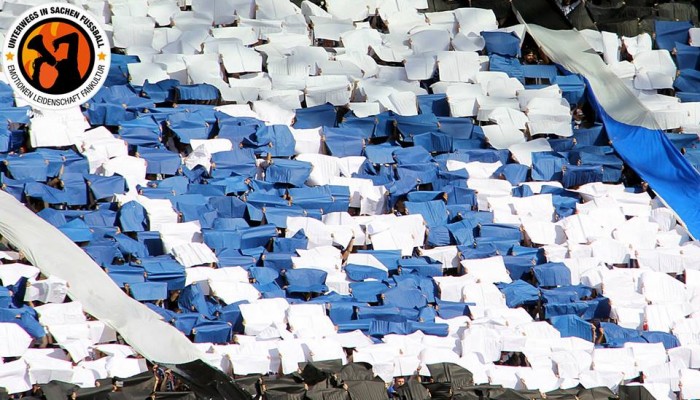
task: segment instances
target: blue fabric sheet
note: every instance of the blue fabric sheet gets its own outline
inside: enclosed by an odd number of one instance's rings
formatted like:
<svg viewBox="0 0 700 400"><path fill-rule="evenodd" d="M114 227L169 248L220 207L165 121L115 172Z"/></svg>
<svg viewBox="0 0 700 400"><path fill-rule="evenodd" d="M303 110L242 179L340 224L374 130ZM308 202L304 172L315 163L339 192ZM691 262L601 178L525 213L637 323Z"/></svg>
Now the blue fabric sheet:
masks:
<svg viewBox="0 0 700 400"><path fill-rule="evenodd" d="M228 323L224 321L210 321L199 319L193 328L194 340L195 343L212 343L225 344L230 342L232 335L232 326Z"/></svg>
<svg viewBox="0 0 700 400"><path fill-rule="evenodd" d="M435 201L423 202L405 202L406 208L409 214L421 214L425 220L426 225L430 228L446 225L448 221L448 213L444 202L440 200L433 200Z"/></svg>
<svg viewBox="0 0 700 400"><path fill-rule="evenodd" d="M37 314L35 310L27 306L23 306L22 308L0 308L0 322L15 323L21 327L31 336L35 339L41 338L46 335L45 328L39 323Z"/></svg>
<svg viewBox="0 0 700 400"><path fill-rule="evenodd" d="M126 181L121 175L105 176L93 175L85 174L85 180L91 192L96 200L104 199L112 196L115 194L123 194L126 190Z"/></svg>
<svg viewBox="0 0 700 400"><path fill-rule="evenodd" d="M67 203L66 193L62 190L37 182L28 182L24 188L25 197L39 199L49 204L60 204Z"/></svg>
<svg viewBox="0 0 700 400"><path fill-rule="evenodd" d="M388 290L388 286L382 282L374 281L368 281L366 282L357 282L349 284L352 296L356 301L364 303L373 303L380 301L378 296Z"/></svg>
<svg viewBox="0 0 700 400"><path fill-rule="evenodd" d="M540 286L551 287L571 285L571 271L562 263L553 263L555 262L538 265L534 267L533 271Z"/></svg>
<svg viewBox="0 0 700 400"><path fill-rule="evenodd" d="M682 92L676 92L676 97L678 97L682 103L691 102L700 102L700 93Z"/></svg>
<svg viewBox="0 0 700 400"><path fill-rule="evenodd" d="M358 253L363 254L371 254L381 262L390 271L394 271L398 268L399 262L401 258L401 250L358 250Z"/></svg>
<svg viewBox="0 0 700 400"><path fill-rule="evenodd" d="M562 96L572 105L578 104L582 99L585 93L586 85L583 79L577 75L560 75L555 78L553 83L558 85L562 91Z"/></svg>
<svg viewBox="0 0 700 400"><path fill-rule="evenodd" d="M608 144L606 135L604 133L603 124L598 123L586 128L580 128L573 129L573 139L576 139L577 146L600 145L606 145Z"/></svg>
<svg viewBox="0 0 700 400"><path fill-rule="evenodd" d="M118 212L117 217L120 227L123 232L139 232L148 230L147 214L145 208L139 203L135 201L130 201L122 206Z"/></svg>
<svg viewBox="0 0 700 400"><path fill-rule="evenodd" d="M124 258L131 257L131 256L139 258L146 257L146 250L145 246L141 243L122 233L118 233L112 236L116 242L119 250L122 254Z"/></svg>
<svg viewBox="0 0 700 400"><path fill-rule="evenodd" d="M404 322L412 318L409 312L402 312L403 310L397 307L391 306L376 306L362 305L356 307L357 319L371 319L393 322ZM419 313L419 310L414 310L416 319Z"/></svg>
<svg viewBox="0 0 700 400"><path fill-rule="evenodd" d="M588 306L584 313L580 315L583 319L587 320L598 319L606 319L610 318L611 310L610 299L601 296L594 299L582 301Z"/></svg>
<svg viewBox="0 0 700 400"><path fill-rule="evenodd" d="M8 289L4 287L0 287L0 308L10 308L11 302L12 304L12 297L9 289Z"/></svg>
<svg viewBox="0 0 700 400"><path fill-rule="evenodd" d="M13 152L19 150L25 140L25 132L22 130L11 130L4 126L0 126L0 152L6 153L7 152Z"/></svg>
<svg viewBox="0 0 700 400"><path fill-rule="evenodd" d="M562 337L577 337L589 341L593 341L592 330L592 325L584 320L574 315L563 315L561 316L553 317L550 319L552 326L560 332Z"/></svg>
<svg viewBox="0 0 700 400"><path fill-rule="evenodd" d="M684 43L688 43L689 33L688 35L688 30L693 27L692 23L689 21L669 21L655 20L654 24L655 40L658 48L670 51L674 48L676 42Z"/></svg>
<svg viewBox="0 0 700 400"><path fill-rule="evenodd" d="M676 62L679 70L684 70L688 69L693 70L697 70L700 66L700 47L689 46L681 43L675 43L676 53Z"/></svg>
<svg viewBox="0 0 700 400"><path fill-rule="evenodd" d="M570 315L577 316L581 316L585 313L588 308L588 305L581 302L574 302L570 303L547 303L545 306L545 316L548 318L552 318L562 316Z"/></svg>
<svg viewBox="0 0 700 400"><path fill-rule="evenodd" d="M494 32L485 31L480 33L485 41L485 48L488 55L495 54L508 57L516 57L520 55L520 39L514 32L508 32L492 31Z"/></svg>
<svg viewBox="0 0 700 400"><path fill-rule="evenodd" d="M324 126L336 126L336 110L334 106L328 103L325 104L313 107L297 109L294 124L294 128L299 129L309 129Z"/></svg>
<svg viewBox="0 0 700 400"><path fill-rule="evenodd" d="M97 264L104 267L105 266L111 265L115 257L119 257L120 254L116 245L114 244L91 244L83 248Z"/></svg>
<svg viewBox="0 0 700 400"><path fill-rule="evenodd" d="M420 290L400 287L392 288L384 292L382 296L384 305L389 305L404 308L421 308L427 305L427 299Z"/></svg>
<svg viewBox="0 0 700 400"><path fill-rule="evenodd" d="M493 175L497 177L502 177L509 181L513 186L517 186L521 183L528 181L528 174L530 173L530 169L528 166L520 164L505 164L497 169Z"/></svg>
<svg viewBox="0 0 700 400"><path fill-rule="evenodd" d="M329 302L328 307L329 318L336 324L343 322L351 321L355 315L355 307L358 305L364 304L359 302Z"/></svg>
<svg viewBox="0 0 700 400"><path fill-rule="evenodd" d="M445 133L456 139L475 140L483 143L482 139L473 134L476 127L475 127L472 118L454 117L442 117L438 116L438 131Z"/></svg>
<svg viewBox="0 0 700 400"><path fill-rule="evenodd" d="M536 263L536 257L532 255L522 255L518 256L510 255L502 256L507 270L512 279L526 279L526 278Z"/></svg>
<svg viewBox="0 0 700 400"><path fill-rule="evenodd" d="M536 181L546 181L561 180L562 176L562 168L569 163L566 157L557 152L549 151L545 152L532 152L532 169L531 171L532 179Z"/></svg>
<svg viewBox="0 0 700 400"><path fill-rule="evenodd" d="M166 282L168 285L168 290L174 290L183 289L185 286L186 277L185 268L173 259L163 256L165 257L142 257L140 260L145 272L146 280L150 282Z"/></svg>
<svg viewBox="0 0 700 400"><path fill-rule="evenodd" d="M666 133L667 138L671 141L678 150L681 151L684 149L688 150L692 148L696 148L700 141L697 134L686 134L670 133Z"/></svg>
<svg viewBox="0 0 700 400"><path fill-rule="evenodd" d="M88 193L85 180L84 179L83 174L75 173L64 173L61 177L63 184L64 199L67 205L76 206L86 206L88 203ZM112 226L114 221L106 225Z"/></svg>
<svg viewBox="0 0 700 400"><path fill-rule="evenodd" d="M453 318L459 316L470 315L469 303L453 302L438 300L436 298L437 306L437 311L439 316L443 319L448 319ZM470 305L474 305L473 303Z"/></svg>
<svg viewBox="0 0 700 400"><path fill-rule="evenodd" d="M27 106L22 107L6 107L0 108L0 119L3 119L10 123L27 124L30 122L30 117L31 107Z"/></svg>
<svg viewBox="0 0 700 400"><path fill-rule="evenodd" d="M345 127L335 128L328 127L323 129L323 138L330 155L337 157L361 156L365 146L365 142L369 137L366 132L361 129Z"/></svg>
<svg viewBox="0 0 700 400"><path fill-rule="evenodd" d="M147 301L164 300L167 296L167 283L161 282L145 282L141 283L131 283L129 287L133 298L139 301Z"/></svg>
<svg viewBox="0 0 700 400"><path fill-rule="evenodd" d="M272 182L287 183L297 187L302 187L308 178L311 172L312 166L310 163L295 160L279 159L275 159L273 163L267 169L265 179L268 182Z"/></svg>
<svg viewBox="0 0 700 400"><path fill-rule="evenodd" d="M154 174L175 175L182 164L182 161L179 154L175 153L164 148L156 148L140 147L136 150L139 156L147 161L147 165L146 174Z"/></svg>
<svg viewBox="0 0 700 400"><path fill-rule="evenodd" d="M199 318L199 314L190 312L185 312L181 313L174 314L174 319L172 322L173 325L184 334L189 336L192 332L192 330L197 322Z"/></svg>
<svg viewBox="0 0 700 400"><path fill-rule="evenodd" d="M413 141L415 146L420 146L433 153L445 153L453 150L453 138L445 133L437 132L425 132L427 133L418 134L413 136Z"/></svg>
<svg viewBox="0 0 700 400"><path fill-rule="evenodd" d="M353 264L349 264L345 266L345 271L349 279L356 281L363 281L367 279L375 279L379 281L388 279L388 273L385 271L375 267L360 265Z"/></svg>
<svg viewBox="0 0 700 400"><path fill-rule="evenodd" d="M522 65L523 73L524 78L540 79L547 81L544 83L552 83L557 75L557 69L555 65L540 65L536 64L532 65Z"/></svg>
<svg viewBox="0 0 700 400"><path fill-rule="evenodd" d="M563 171L561 181L564 187L569 188L574 188L589 183L598 182L602 182L604 178L604 169L602 165L567 165Z"/></svg>
<svg viewBox="0 0 700 400"><path fill-rule="evenodd" d="M19 180L30 179L39 182L45 182L50 175L49 172L49 166L44 157L37 153L28 153L20 155L8 155L5 161L7 165L7 171L11 174L12 178Z"/></svg>
<svg viewBox="0 0 700 400"><path fill-rule="evenodd" d="M511 77L518 79L522 82L524 82L523 70L523 66L520 62L518 58L514 57L509 57L503 56L496 54L491 54L489 57L489 70L499 72L505 72Z"/></svg>
<svg viewBox="0 0 700 400"><path fill-rule="evenodd" d="M118 135L127 142L130 146L155 146L161 144L161 126L150 116L143 116L136 119L123 121L119 124L119 128Z"/></svg>
<svg viewBox="0 0 700 400"><path fill-rule="evenodd" d="M504 240L509 240L520 241L522 238L522 233L519 225L509 224L486 223L481 225L480 230L480 236L485 237L496 238Z"/></svg>
<svg viewBox="0 0 700 400"><path fill-rule="evenodd" d="M244 331L243 318L240 308L240 304L248 304L248 300L235 303L231 304L222 307L221 312L219 316L219 320L227 322L231 324L233 331L238 332Z"/></svg>
<svg viewBox="0 0 700 400"><path fill-rule="evenodd" d="M187 286L181 291L178 300L178 306L181 310L189 312L196 312L211 318L213 317L210 312L204 292L198 283L194 283Z"/></svg>
<svg viewBox="0 0 700 400"><path fill-rule="evenodd" d="M640 336L641 333L642 332L634 329L624 328L616 324L608 322L601 322L601 328L603 328L605 337L607 342L614 341L627 341L625 340L636 338Z"/></svg>
<svg viewBox="0 0 700 400"><path fill-rule="evenodd" d="M417 96L417 100L420 112L423 114L433 114L439 117L449 117L451 114L449 105L445 94L433 94L429 95L421 95Z"/></svg>
<svg viewBox="0 0 700 400"><path fill-rule="evenodd" d="M287 271L285 277L288 283L286 289L288 293L298 293L311 292L322 293L327 291L328 289L325 283L327 272L320 270L308 268L301 269L294 269Z"/></svg>
<svg viewBox="0 0 700 400"><path fill-rule="evenodd" d="M158 82L150 83L147 79L141 89L141 94L157 103L174 100L175 88L180 84L178 80L174 79L166 79Z"/></svg>
<svg viewBox="0 0 700 400"><path fill-rule="evenodd" d="M396 126L397 129L401 135L403 140L407 142L412 142L412 137L415 135L438 130L438 121L436 115L422 114L413 116L395 116Z"/></svg>
<svg viewBox="0 0 700 400"><path fill-rule="evenodd" d="M416 274L423 277L443 276L443 265L439 262L433 260L426 257L412 257L401 259L399 262L402 274Z"/></svg>
<svg viewBox="0 0 700 400"><path fill-rule="evenodd" d="M525 281L520 280L516 280L509 284L503 284L497 285L506 298L506 304L510 309L521 305L536 304L539 300L539 290Z"/></svg>
<svg viewBox="0 0 700 400"><path fill-rule="evenodd" d="M144 273L144 269L130 266L113 265L111 266L107 266L105 269L108 274L117 285L124 288L124 284L140 283L145 281Z"/></svg>
<svg viewBox="0 0 700 400"><path fill-rule="evenodd" d="M242 140L242 146L254 149L255 154L264 155L269 154L274 157L288 157L294 155L295 140L288 126L284 125L272 125L259 128L256 133L247 137Z"/></svg>
<svg viewBox="0 0 700 400"><path fill-rule="evenodd" d="M696 92L700 91L700 71L693 69L681 69L679 73L674 82L674 87L677 91L686 92Z"/></svg>
<svg viewBox="0 0 700 400"><path fill-rule="evenodd" d="M643 339L649 343L662 343L666 350L681 346L681 344L677 337L670 333L663 332L649 331L643 331L640 335Z"/></svg>
<svg viewBox="0 0 700 400"><path fill-rule="evenodd" d="M69 222L68 222L60 227L58 229L74 242L90 242L93 238L93 233L84 221L80 219L75 219Z"/></svg>
<svg viewBox="0 0 700 400"><path fill-rule="evenodd" d="M178 86L176 92L178 101L212 101L217 99L220 97L219 90L214 86L207 84L195 84L193 85L182 85Z"/></svg>

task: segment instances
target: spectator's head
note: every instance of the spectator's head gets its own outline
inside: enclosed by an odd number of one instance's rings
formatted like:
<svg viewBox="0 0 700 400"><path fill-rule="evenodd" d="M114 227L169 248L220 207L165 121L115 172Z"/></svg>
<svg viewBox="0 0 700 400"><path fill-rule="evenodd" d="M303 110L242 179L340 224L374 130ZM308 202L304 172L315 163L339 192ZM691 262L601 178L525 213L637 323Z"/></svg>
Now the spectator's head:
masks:
<svg viewBox="0 0 700 400"><path fill-rule="evenodd" d="M537 56L536 52L532 49L528 49L524 54L523 59L524 63L527 64L536 64L538 60L537 61Z"/></svg>
<svg viewBox="0 0 700 400"><path fill-rule="evenodd" d="M401 376L395 378L395 382L394 382L396 387L403 386L405 383L405 377Z"/></svg>

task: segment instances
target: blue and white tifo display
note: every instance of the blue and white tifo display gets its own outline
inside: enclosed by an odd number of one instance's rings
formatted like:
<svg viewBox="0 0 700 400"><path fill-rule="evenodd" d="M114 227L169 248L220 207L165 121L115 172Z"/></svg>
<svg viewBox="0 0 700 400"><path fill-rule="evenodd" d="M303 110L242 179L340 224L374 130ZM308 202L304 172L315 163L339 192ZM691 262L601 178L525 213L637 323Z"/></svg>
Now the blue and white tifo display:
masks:
<svg viewBox="0 0 700 400"><path fill-rule="evenodd" d="M694 239L700 236L700 31L696 7L685 3L628 5L605 1L473 1L492 9L469 7L461 1L415 0L336 0L292 2L288 0L102 0L56 6L78 22L27 20L36 1L6 0L0 13L7 44L17 28L27 34L2 54L5 82L0 82L0 362L0 397L71 398L361 399L566 398L700 399L700 245ZM25 87L69 95L100 71L99 84L83 104L42 109L11 80L10 66ZM80 27L81 12L102 26Z"/></svg>

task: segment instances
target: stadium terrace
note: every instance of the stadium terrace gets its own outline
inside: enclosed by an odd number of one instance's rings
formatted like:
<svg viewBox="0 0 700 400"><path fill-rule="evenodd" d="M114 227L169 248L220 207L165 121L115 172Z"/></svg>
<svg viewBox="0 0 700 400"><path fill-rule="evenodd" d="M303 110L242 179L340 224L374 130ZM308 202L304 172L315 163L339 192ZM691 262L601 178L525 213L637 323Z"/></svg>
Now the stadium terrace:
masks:
<svg viewBox="0 0 700 400"><path fill-rule="evenodd" d="M700 244L700 89L700 32L697 6L690 2L590 0L470 0L179 1L101 0L81 4L80 22L90 13L105 26L112 51L106 84L87 103L64 110L33 109L5 82L0 86L0 282L0 398L68 399L507 399L700 399ZM8 21L28 10L33 1L4 2L1 14ZM3 32L12 44L19 32Z"/></svg>

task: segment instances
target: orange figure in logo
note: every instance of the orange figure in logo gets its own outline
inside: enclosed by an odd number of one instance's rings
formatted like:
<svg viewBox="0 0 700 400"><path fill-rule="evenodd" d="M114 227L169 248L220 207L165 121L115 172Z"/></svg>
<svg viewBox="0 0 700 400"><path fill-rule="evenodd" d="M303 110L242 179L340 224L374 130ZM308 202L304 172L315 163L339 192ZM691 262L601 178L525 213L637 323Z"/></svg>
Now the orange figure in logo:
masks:
<svg viewBox="0 0 700 400"><path fill-rule="evenodd" d="M47 22L34 29L27 38L22 47L22 65L24 69L25 76L31 85L45 93L57 95L66 94L80 87L86 79L87 72L93 61L93 51L84 33L70 24L59 22Z"/></svg>

